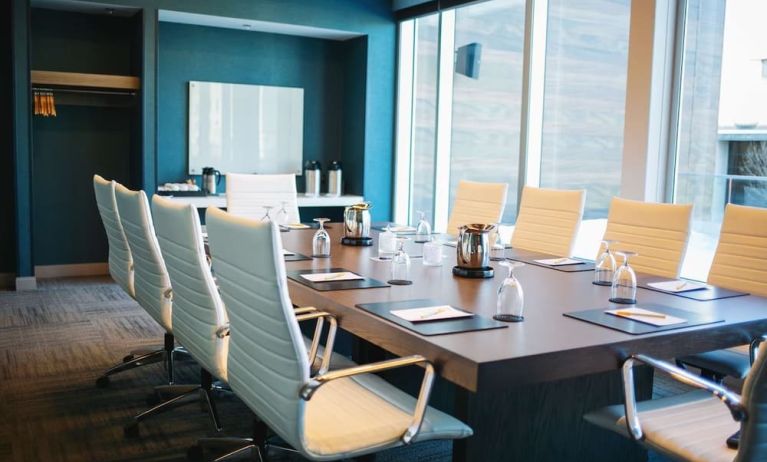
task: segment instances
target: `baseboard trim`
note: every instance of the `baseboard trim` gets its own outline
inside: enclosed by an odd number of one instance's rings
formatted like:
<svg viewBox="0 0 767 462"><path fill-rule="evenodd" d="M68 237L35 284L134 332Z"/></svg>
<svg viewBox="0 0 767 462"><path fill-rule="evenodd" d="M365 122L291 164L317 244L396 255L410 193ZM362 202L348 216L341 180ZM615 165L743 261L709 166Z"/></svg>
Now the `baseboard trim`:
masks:
<svg viewBox="0 0 767 462"><path fill-rule="evenodd" d="M108 263L105 262L101 263L89 263L77 264L55 265L47 265L35 266L35 276L41 279L66 277L96 276L109 274Z"/></svg>
<svg viewBox="0 0 767 462"><path fill-rule="evenodd" d="M32 291L37 290L37 282L36 277L33 276L29 277L15 277L15 287L16 291Z"/></svg>

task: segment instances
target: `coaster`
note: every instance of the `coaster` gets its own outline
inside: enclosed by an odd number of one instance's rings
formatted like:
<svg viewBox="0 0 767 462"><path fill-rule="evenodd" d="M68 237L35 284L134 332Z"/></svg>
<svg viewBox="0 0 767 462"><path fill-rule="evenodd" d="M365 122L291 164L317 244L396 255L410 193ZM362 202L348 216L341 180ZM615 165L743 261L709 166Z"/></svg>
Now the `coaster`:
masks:
<svg viewBox="0 0 767 462"><path fill-rule="evenodd" d="M609 298L609 301L613 303L620 304L635 304L637 303L636 299L618 298Z"/></svg>
<svg viewBox="0 0 767 462"><path fill-rule="evenodd" d="M520 322L524 321L524 317L523 316L519 316L506 314L498 314L493 316L493 319L503 322Z"/></svg>
<svg viewBox="0 0 767 462"><path fill-rule="evenodd" d="M592 281L592 284L600 286L612 286L612 283L610 282L602 282Z"/></svg>
<svg viewBox="0 0 767 462"><path fill-rule="evenodd" d="M395 279L393 280L388 280L387 283L391 285L412 285L413 282L409 280Z"/></svg>
<svg viewBox="0 0 767 462"><path fill-rule="evenodd" d="M357 238L349 237L341 237L341 245L356 246L372 246L373 242L372 238L368 237Z"/></svg>
<svg viewBox="0 0 767 462"><path fill-rule="evenodd" d="M452 270L453 274L460 277L473 278L494 278L494 271L492 267L474 268L465 268L458 266L454 266Z"/></svg>

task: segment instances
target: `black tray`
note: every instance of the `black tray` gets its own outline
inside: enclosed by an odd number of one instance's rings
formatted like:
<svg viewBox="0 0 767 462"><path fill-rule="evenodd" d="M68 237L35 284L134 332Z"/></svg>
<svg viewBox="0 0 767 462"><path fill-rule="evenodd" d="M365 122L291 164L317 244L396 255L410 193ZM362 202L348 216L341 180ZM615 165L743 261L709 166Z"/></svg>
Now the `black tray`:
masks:
<svg viewBox="0 0 767 462"><path fill-rule="evenodd" d="M526 251L514 250L506 250L505 255L507 259L521 262L532 265L551 269L563 272L580 272L593 271L595 267L593 262L572 257L570 257L574 260L582 261L583 263L579 264L563 265L548 265L536 262L535 260L562 258L557 256L539 253L535 253Z"/></svg>
<svg viewBox="0 0 767 462"><path fill-rule="evenodd" d="M564 313L564 316L576 319L600 326L634 335L638 335L690 327L721 322L725 320L708 315L703 315L684 310L678 309L656 304L645 304L641 303L630 307L626 306L614 306L588 310ZM634 307L643 308L668 315L686 319L686 323L664 326L657 326L626 318L605 313L606 310L619 309L629 309Z"/></svg>
<svg viewBox="0 0 767 462"><path fill-rule="evenodd" d="M344 268L323 268L321 269L308 269L291 271L287 271L287 277L292 280L318 291L325 291L374 288L391 287L386 283L375 279L367 278L355 280L330 281L322 282L312 282L301 277L302 274L326 273L333 272L343 272L341 271L353 272Z"/></svg>
<svg viewBox="0 0 767 462"><path fill-rule="evenodd" d="M369 312L417 333L426 336L450 334L491 329L506 328L506 324L476 315L469 318L464 318L445 320L426 321L414 323L403 319L391 314L392 310L441 305L445 305L446 303L431 299L417 299L404 301L361 304L355 305L359 308Z"/></svg>
<svg viewBox="0 0 767 462"><path fill-rule="evenodd" d="M637 275L637 286L644 289L662 293L681 297L698 301L711 301L750 295L746 293L713 286L708 286L711 288L682 292L678 292L666 291L652 287L648 285L650 283L666 281L672 279L654 276L642 275Z"/></svg>

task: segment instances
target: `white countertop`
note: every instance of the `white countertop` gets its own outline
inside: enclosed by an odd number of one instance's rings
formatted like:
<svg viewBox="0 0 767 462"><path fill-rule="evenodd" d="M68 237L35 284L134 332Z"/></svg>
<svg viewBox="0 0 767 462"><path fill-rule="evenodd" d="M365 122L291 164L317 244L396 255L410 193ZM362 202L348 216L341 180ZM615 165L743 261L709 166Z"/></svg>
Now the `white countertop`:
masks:
<svg viewBox="0 0 767 462"><path fill-rule="evenodd" d="M355 204L364 201L363 196L352 195L332 196L321 195L319 196L310 196L303 194L298 194L298 207L343 207ZM186 196L182 197L168 196L163 197L187 204L191 204L198 208L205 208L212 206L222 208L226 207L226 195L214 195L212 196Z"/></svg>

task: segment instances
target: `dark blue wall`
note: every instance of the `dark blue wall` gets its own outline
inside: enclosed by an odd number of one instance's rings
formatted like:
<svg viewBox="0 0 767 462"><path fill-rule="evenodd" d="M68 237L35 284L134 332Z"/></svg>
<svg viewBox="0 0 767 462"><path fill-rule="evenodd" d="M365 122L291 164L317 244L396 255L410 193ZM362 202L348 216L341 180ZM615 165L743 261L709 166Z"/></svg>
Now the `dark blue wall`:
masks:
<svg viewBox="0 0 767 462"><path fill-rule="evenodd" d="M158 183L187 179L188 129L188 81L193 80L304 88L304 160L320 160L325 167L332 160L342 160L342 142L356 137L344 130L345 114L345 74L351 69L364 68L366 62L357 60L349 62L354 56L347 52L350 43L300 37L167 23L161 23L159 31L158 130ZM354 175L361 177L363 172L361 163ZM364 98L354 102L364 110ZM359 189L347 191L354 193L363 193L360 185Z"/></svg>
<svg viewBox="0 0 767 462"><path fill-rule="evenodd" d="M137 182L131 176L131 164L137 162L135 133L137 97L70 94L56 93L57 117L32 117L32 187L33 261L35 265L86 263L107 261L107 244L93 195L92 176L96 173L132 187ZM133 19L71 13L33 8L31 18L32 33L30 45L31 65L33 69L59 71L128 75L134 74L136 46L134 30L136 25Z"/></svg>
<svg viewBox="0 0 767 462"><path fill-rule="evenodd" d="M13 87L12 83L12 53L4 51L0 56L0 108L4 108L7 123L0 124L0 197L5 198L0 201L0 273L14 273L16 269L15 222L14 196L13 153L13 132L14 118L12 114ZM12 46L11 37L11 2L2 2L0 9L0 50L11 50Z"/></svg>

